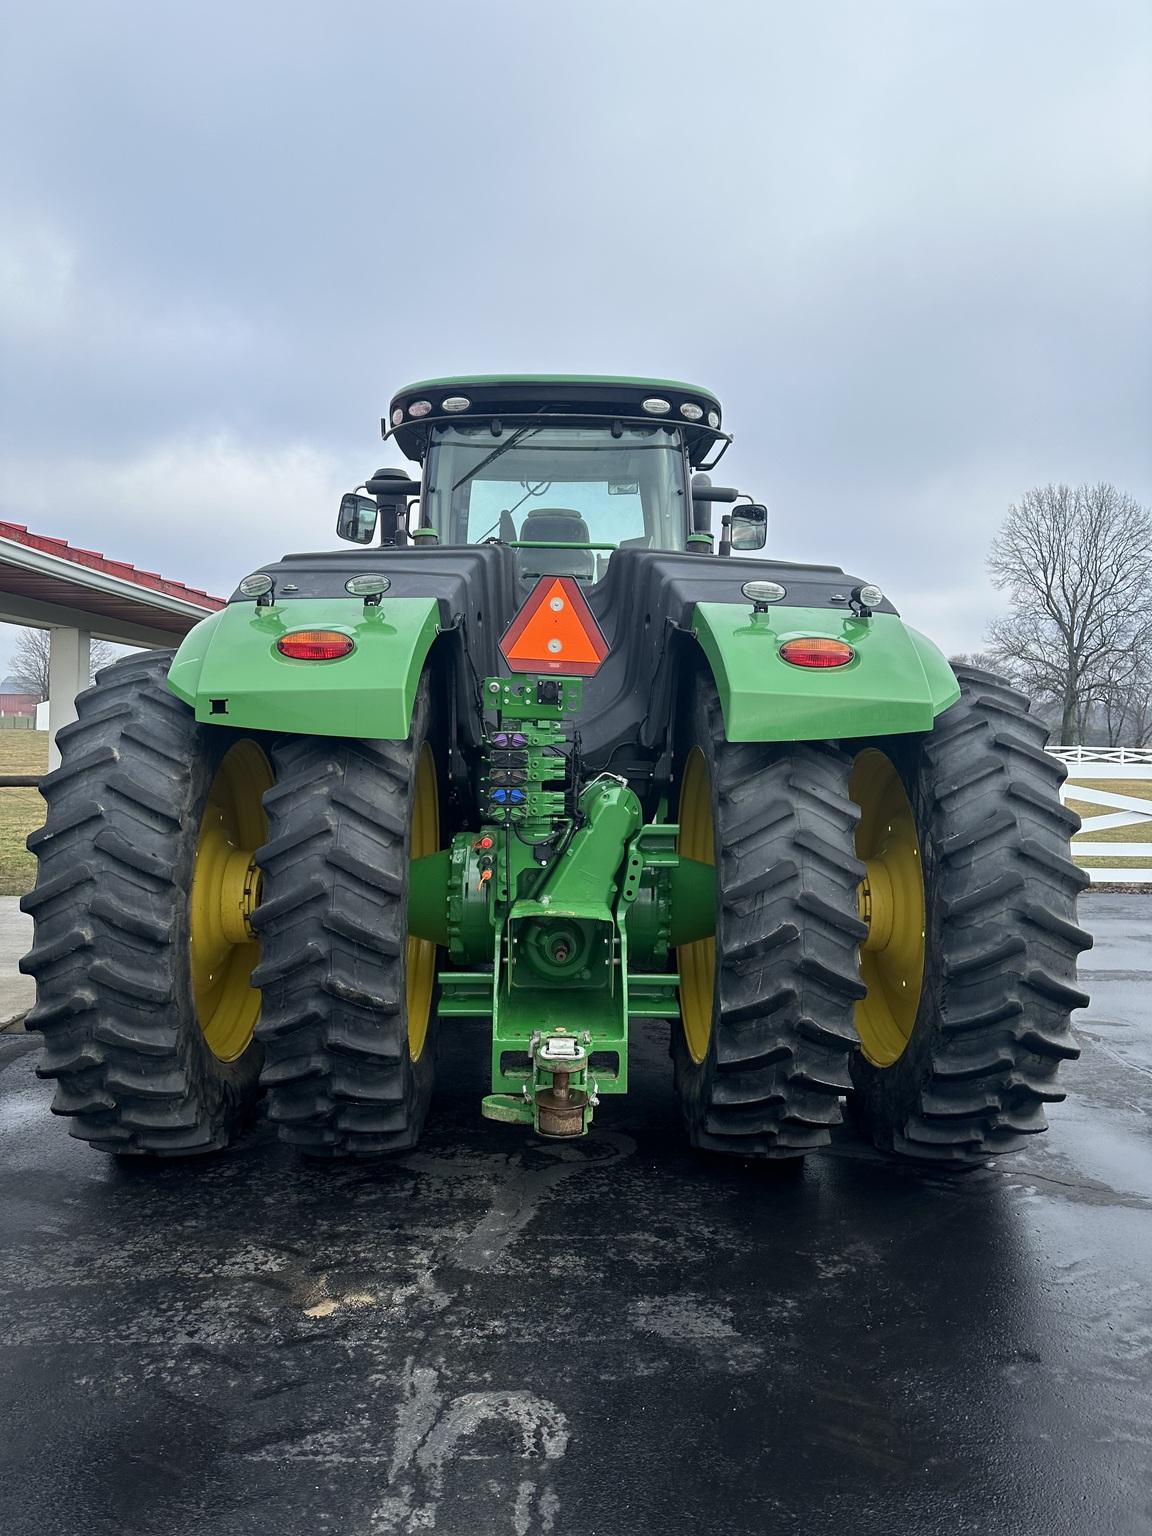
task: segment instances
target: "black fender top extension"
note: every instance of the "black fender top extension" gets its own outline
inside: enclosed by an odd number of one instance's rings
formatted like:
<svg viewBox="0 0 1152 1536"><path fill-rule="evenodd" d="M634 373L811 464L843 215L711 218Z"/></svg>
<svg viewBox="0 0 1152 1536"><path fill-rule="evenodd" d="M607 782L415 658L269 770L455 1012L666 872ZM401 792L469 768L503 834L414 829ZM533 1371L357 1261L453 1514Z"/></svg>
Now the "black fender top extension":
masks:
<svg viewBox="0 0 1152 1536"><path fill-rule="evenodd" d="M740 585L754 579L779 581L787 587L790 606L843 609L856 578L836 567L623 548L613 553L601 581L581 586L611 649L605 664L586 684L580 724L582 750L588 767L644 776L665 750L669 734L679 656L675 641L690 632L693 607L699 602L746 603ZM475 680L508 672L498 650L499 640L538 579L520 576L513 548L493 543L477 546L403 546L288 555L262 568L275 578L277 590L303 598L345 597L344 583L353 573L380 572L389 576L391 598L435 597L441 606L440 628L449 636L459 704L476 697ZM463 739L469 740L468 718L476 711L460 708ZM877 611L896 612L886 599ZM231 601L249 601L236 592Z"/></svg>

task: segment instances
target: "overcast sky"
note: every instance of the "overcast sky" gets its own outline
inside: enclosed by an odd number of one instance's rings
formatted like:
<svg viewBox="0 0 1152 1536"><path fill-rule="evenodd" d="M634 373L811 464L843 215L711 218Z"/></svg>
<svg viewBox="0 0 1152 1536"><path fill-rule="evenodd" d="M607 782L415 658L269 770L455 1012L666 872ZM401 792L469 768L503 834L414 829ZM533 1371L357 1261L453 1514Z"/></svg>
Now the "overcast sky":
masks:
<svg viewBox="0 0 1152 1536"><path fill-rule="evenodd" d="M336 498L398 453L379 444L379 419L394 388L417 377L465 372L617 372L688 378L718 392L735 438L723 475L770 504L770 550L783 558L832 561L883 585L909 619L950 650L976 647L997 600L982 571L987 542L1010 502L1035 482L1107 479L1151 503L1152 7L1147 0L569 0L408 1L6 0L0 46L0 349L3 469L0 515L223 594L252 566L287 549L332 546Z"/></svg>

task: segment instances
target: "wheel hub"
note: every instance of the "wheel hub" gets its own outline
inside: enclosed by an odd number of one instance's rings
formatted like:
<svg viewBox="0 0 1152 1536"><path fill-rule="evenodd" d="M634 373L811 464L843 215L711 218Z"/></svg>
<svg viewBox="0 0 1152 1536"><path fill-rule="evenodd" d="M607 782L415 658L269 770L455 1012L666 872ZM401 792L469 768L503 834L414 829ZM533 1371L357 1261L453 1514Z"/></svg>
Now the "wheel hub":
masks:
<svg viewBox="0 0 1152 1536"><path fill-rule="evenodd" d="M244 850L230 854L227 859L221 887L220 914L224 936L230 945L246 943L255 938L255 933L250 919L259 899L259 872L256 866L253 852Z"/></svg>
<svg viewBox="0 0 1152 1536"><path fill-rule="evenodd" d="M853 768L850 793L861 809L855 849L867 868L859 893L859 912L869 931L861 946L861 974L868 992L856 1007L856 1023L865 1057L879 1067L891 1066L908 1045L919 1007L925 959L925 904L923 871L914 810L895 766L883 752L869 748L858 755Z"/></svg>
<svg viewBox="0 0 1152 1536"><path fill-rule="evenodd" d="M863 944L864 951L875 952L885 950L892 938L894 917L892 884L887 865L880 859L866 860L867 872L860 888L860 915L870 930Z"/></svg>
<svg viewBox="0 0 1152 1536"><path fill-rule="evenodd" d="M221 761L209 789L199 829L189 908L189 951L192 985L198 1019L207 1045L220 1060L233 1061L243 1054L251 1041L260 1009L260 995L249 980L261 953L251 922L260 894L260 873L255 864L255 850L267 837L262 802L263 792L272 785L271 770L263 753L253 741L242 741L233 746Z"/></svg>

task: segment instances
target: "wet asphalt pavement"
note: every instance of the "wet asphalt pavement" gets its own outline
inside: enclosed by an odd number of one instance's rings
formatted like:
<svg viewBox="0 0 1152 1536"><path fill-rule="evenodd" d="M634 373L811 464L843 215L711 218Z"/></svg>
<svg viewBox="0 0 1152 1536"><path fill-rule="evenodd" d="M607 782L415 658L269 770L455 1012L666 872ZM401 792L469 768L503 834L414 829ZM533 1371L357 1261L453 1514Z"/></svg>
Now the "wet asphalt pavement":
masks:
<svg viewBox="0 0 1152 1536"><path fill-rule="evenodd" d="M1152 1021L1152 897L1086 897L1081 915L1098 939L1084 966L1094 1005L1078 1026L1085 1055L1064 1074L1070 1096L1026 1153L956 1180L892 1167L848 1135L794 1178L769 1168L700 1162L682 1145L661 1029L636 1041L632 1095L604 1103L592 1139L560 1147L481 1120L483 1026L453 1026L426 1143L394 1164L328 1170L300 1164L262 1125L227 1157L125 1169L70 1139L34 1075L35 1037L0 1035L0 1530L7 1536L264 1536L391 1536L411 1532L576 1536L787 1533L904 1536L971 1533L1146 1533L1152 1529Z"/></svg>

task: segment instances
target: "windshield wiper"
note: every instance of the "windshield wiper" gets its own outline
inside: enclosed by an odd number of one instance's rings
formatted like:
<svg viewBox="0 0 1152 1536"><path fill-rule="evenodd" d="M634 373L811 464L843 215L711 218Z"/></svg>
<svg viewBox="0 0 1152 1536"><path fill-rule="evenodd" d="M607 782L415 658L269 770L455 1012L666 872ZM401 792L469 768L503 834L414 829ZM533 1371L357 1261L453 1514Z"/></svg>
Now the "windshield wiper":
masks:
<svg viewBox="0 0 1152 1536"><path fill-rule="evenodd" d="M507 441L499 445L451 486L453 493L502 455L532 433L543 429L533 421L514 431Z"/></svg>

